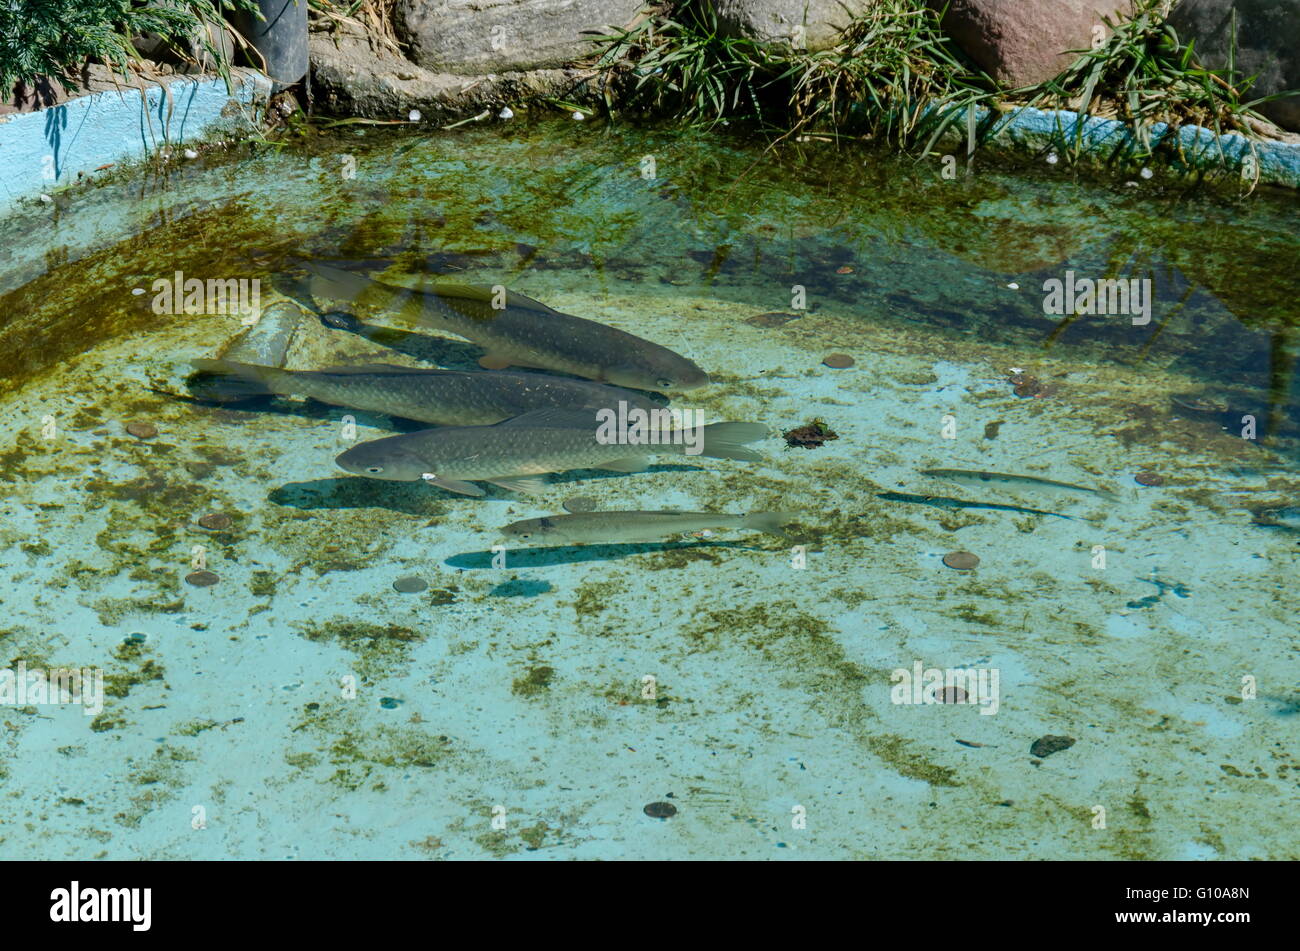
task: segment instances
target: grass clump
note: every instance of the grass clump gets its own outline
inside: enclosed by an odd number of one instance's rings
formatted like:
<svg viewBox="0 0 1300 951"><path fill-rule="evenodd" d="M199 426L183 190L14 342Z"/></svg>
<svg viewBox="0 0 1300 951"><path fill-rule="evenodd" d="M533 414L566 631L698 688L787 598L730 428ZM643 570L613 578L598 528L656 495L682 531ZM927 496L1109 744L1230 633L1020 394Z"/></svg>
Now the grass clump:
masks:
<svg viewBox="0 0 1300 951"><path fill-rule="evenodd" d="M73 92L79 89L78 75L87 63L101 63L128 78L133 69L140 70L144 61L133 45L132 39L152 32L172 44L180 55L189 58L189 38L201 35L202 52L222 75L228 75L229 62L224 50L210 40L221 33L200 28L224 26L225 12L239 10L256 12L254 0L174 0L164 5L146 6L133 0L8 0L0 5L0 96L7 96L18 83L35 85L47 77L56 79Z"/></svg>
<svg viewBox="0 0 1300 951"><path fill-rule="evenodd" d="M1172 0L1140 0L1131 18L1105 24L1110 30L1053 79L1032 87L1006 89L970 62L941 29L942 13L919 0L880 0L849 21L833 47L815 51L725 35L709 0L680 0L646 10L638 23L599 38L600 54L595 66L606 74L606 87L621 93L625 106L704 126L733 121L756 125L783 138L797 134L834 140L845 137L874 140L926 154L948 130L966 132L968 151L997 131L1000 114L1018 106L1064 109L1120 120L1130 126L1132 155L1142 159L1158 145L1150 134L1154 122L1201 125L1217 133L1233 130L1258 139L1264 120L1253 109L1270 98L1249 98L1252 79L1238 74L1232 54L1223 70L1206 68L1166 21ZM1077 160L1082 152L1082 125L1078 125L1068 159Z"/></svg>
<svg viewBox="0 0 1300 951"><path fill-rule="evenodd" d="M637 24L598 39L603 48L596 67L615 72L615 80L623 85L629 106L672 115L693 125L709 126L731 120L752 122L787 135L810 129L831 133L851 124L856 133L879 136L901 145L911 140L923 125L932 106L984 97L992 81L966 64L940 29L937 13L910 0L881 0L849 23L834 47L815 51L721 34L716 13L708 1L655 9Z"/></svg>
<svg viewBox="0 0 1300 951"><path fill-rule="evenodd" d="M1244 76L1236 69L1236 13L1229 24L1230 48L1225 67L1214 70L1201 65L1192 42L1184 43L1166 19L1173 4L1170 0L1144 0L1129 20L1105 21L1111 32L1092 48L1080 51L1077 59L1058 76L1039 86L1017 91L1010 97L1044 109L1069 109L1092 116L1118 119L1129 125L1139 157L1151 154L1153 147L1151 133L1153 124L1197 125L1221 134L1232 131L1255 136L1257 123L1266 121L1254 108L1289 93L1253 98L1248 95L1255 78ZM1078 130L1073 146L1077 152L1082 131Z"/></svg>

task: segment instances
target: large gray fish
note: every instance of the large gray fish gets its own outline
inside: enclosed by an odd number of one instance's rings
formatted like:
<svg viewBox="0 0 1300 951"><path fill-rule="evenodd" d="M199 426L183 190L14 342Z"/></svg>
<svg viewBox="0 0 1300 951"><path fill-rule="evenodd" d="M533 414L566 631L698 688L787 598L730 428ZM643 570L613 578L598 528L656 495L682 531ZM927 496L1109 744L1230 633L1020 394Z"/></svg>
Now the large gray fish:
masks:
<svg viewBox="0 0 1300 951"><path fill-rule="evenodd" d="M684 454L692 444L698 447L702 456L757 461L762 457L743 446L770 435L767 427L758 423L722 422L686 430L656 430L648 438L658 441L632 446L603 443L593 412L541 410L493 426L449 427L387 437L358 444L336 457L337 465L354 474L391 481L426 481L450 491L479 497L486 493L470 481L486 481L510 490L529 493L540 491L546 486L541 474L588 468L627 472L642 471L647 465L646 456L657 454Z"/></svg>
<svg viewBox="0 0 1300 951"><path fill-rule="evenodd" d="M695 533L712 528L739 528L750 529L782 537L788 537L781 527L797 518L795 513L767 512L736 514L667 510L663 511L604 511L558 515L516 521L501 529L507 537L532 542L548 542L554 544L574 544L629 543L655 541L683 533Z"/></svg>
<svg viewBox="0 0 1300 951"><path fill-rule="evenodd" d="M383 322L395 321L399 326L437 329L465 338L487 349L479 364L490 369L518 366L556 370L615 385L654 391L689 390L709 383L708 375L690 360L666 348L620 330L586 319L561 313L537 301L509 291L498 299L491 287L437 282L419 290L393 285L352 272L313 262L306 265L314 276L311 283L312 296L355 301L364 307L386 312Z"/></svg>
<svg viewBox="0 0 1300 951"><path fill-rule="evenodd" d="M542 408L617 408L620 402L650 411L664 407L642 394L593 382L524 372L473 372L410 368L385 364L332 367L320 370L295 371L228 361L202 359L191 364L208 375L200 390L207 397L234 399L272 393L289 396L304 396L327 403L441 425L489 425Z"/></svg>

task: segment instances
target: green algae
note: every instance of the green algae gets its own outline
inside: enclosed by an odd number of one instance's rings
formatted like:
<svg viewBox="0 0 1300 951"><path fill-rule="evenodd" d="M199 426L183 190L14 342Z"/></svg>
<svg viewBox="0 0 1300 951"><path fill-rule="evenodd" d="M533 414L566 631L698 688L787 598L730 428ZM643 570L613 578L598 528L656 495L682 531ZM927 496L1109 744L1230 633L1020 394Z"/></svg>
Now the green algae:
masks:
<svg viewBox="0 0 1300 951"><path fill-rule="evenodd" d="M337 617L320 623L295 622L294 626L305 639L317 643L335 644L357 656L359 674L368 680L386 676L408 663L412 647L424 640L426 635L411 628L396 624L378 624Z"/></svg>
<svg viewBox="0 0 1300 951"><path fill-rule="evenodd" d="M517 696L528 698L535 698L548 692L555 675L555 670L548 666L541 665L529 669L522 677L515 679L512 685L512 692Z"/></svg>

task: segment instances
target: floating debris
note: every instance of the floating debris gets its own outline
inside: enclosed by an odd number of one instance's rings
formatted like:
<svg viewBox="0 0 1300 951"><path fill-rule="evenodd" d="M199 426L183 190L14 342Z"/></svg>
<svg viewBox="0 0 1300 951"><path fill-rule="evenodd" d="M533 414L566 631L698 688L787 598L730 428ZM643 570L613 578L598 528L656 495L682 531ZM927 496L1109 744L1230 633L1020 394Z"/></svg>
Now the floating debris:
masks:
<svg viewBox="0 0 1300 951"><path fill-rule="evenodd" d="M837 268L836 273L841 275L845 275L854 273L854 269L850 266L845 265Z"/></svg>
<svg viewBox="0 0 1300 951"><path fill-rule="evenodd" d="M672 804L667 802L660 801L647 804L643 810L646 815L652 818L666 819L676 815L677 811L676 807Z"/></svg>
<svg viewBox="0 0 1300 951"><path fill-rule="evenodd" d="M200 517L196 522L203 528L214 531L221 531L230 528L232 524L232 520L229 515L222 513L209 513Z"/></svg>
<svg viewBox="0 0 1300 951"><path fill-rule="evenodd" d="M385 709L396 709L404 702L399 699L391 697L383 697L380 701L380 706Z"/></svg>
<svg viewBox="0 0 1300 951"><path fill-rule="evenodd" d="M765 328L773 328L781 326L800 317L799 313L769 312L748 317L743 323L753 326Z"/></svg>
<svg viewBox="0 0 1300 951"><path fill-rule="evenodd" d="M185 581L191 585L197 587L207 587L217 584L220 580L219 575L207 569L193 572L189 574L185 577Z"/></svg>
<svg viewBox="0 0 1300 951"><path fill-rule="evenodd" d="M1035 377L1024 372L1012 372L1007 381L1012 384L1015 395L1019 397L1026 398L1038 396L1046 392L1044 385Z"/></svg>
<svg viewBox="0 0 1300 951"><path fill-rule="evenodd" d="M1030 752L1034 757L1043 758L1072 747L1076 742L1075 738L1067 736L1051 735L1044 735L1031 745Z"/></svg>
<svg viewBox="0 0 1300 951"><path fill-rule="evenodd" d="M979 564L980 560L975 554L967 551L955 551L945 555L942 560L945 565L953 569L965 571L974 569Z"/></svg>
<svg viewBox="0 0 1300 951"><path fill-rule="evenodd" d="M417 576L405 576L393 582L393 589L400 593L418 593L422 592L428 588L428 582Z"/></svg>
<svg viewBox="0 0 1300 951"><path fill-rule="evenodd" d="M126 431L131 435L139 439L149 439L158 436L158 431L155 426L149 423L141 421L132 421L125 426Z"/></svg>
<svg viewBox="0 0 1300 951"><path fill-rule="evenodd" d="M583 496L575 496L563 502L562 506L567 512L576 514L594 511L598 506L597 501L591 497Z"/></svg>
<svg viewBox="0 0 1300 951"><path fill-rule="evenodd" d="M1134 477L1136 483L1145 486L1158 486L1163 485L1165 481L1163 476L1153 471L1140 471Z"/></svg>
<svg viewBox="0 0 1300 951"><path fill-rule="evenodd" d="M855 365L855 361L851 356L841 353L834 353L827 356L823 361L825 366L836 369L844 369L849 368Z"/></svg>
<svg viewBox="0 0 1300 951"><path fill-rule="evenodd" d="M1002 420L996 420L985 425L984 432L984 439L991 440L997 438L1001 425L1006 421Z"/></svg>
<svg viewBox="0 0 1300 951"><path fill-rule="evenodd" d="M783 437L786 441L788 446L800 446L810 449L822 446L825 442L839 438L837 434L829 428L823 419L815 418L802 426L784 432Z"/></svg>

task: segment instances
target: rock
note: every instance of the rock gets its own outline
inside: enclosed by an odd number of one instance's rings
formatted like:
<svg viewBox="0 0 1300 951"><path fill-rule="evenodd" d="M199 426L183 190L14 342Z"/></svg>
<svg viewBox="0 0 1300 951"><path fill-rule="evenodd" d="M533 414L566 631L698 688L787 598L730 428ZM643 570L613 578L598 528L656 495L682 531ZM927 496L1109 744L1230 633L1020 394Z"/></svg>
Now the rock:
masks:
<svg viewBox="0 0 1300 951"><path fill-rule="evenodd" d="M726 36L752 39L764 42L783 42L815 52L833 46L851 19L869 8L874 0L757 0L712 0L717 16L719 32ZM696 0L697 3L707 3L711 0ZM803 36L799 36L800 25Z"/></svg>
<svg viewBox="0 0 1300 951"><path fill-rule="evenodd" d="M1031 745L1030 752L1034 757L1045 758L1058 752L1068 749L1074 745L1076 741L1073 737L1048 734L1038 739Z"/></svg>
<svg viewBox="0 0 1300 951"><path fill-rule="evenodd" d="M1114 23L1121 15L1132 12L1132 0L929 0L936 10L949 3L943 22L944 29L977 64L996 79L1013 87L1033 85L1056 76L1077 58L1078 52L1093 45L1094 27L1104 27L1103 17Z"/></svg>
<svg viewBox="0 0 1300 951"><path fill-rule="evenodd" d="M1231 15L1235 7L1237 25L1236 68L1241 75L1259 77L1244 97L1248 100L1300 87L1300 0L1184 0L1171 13L1169 20L1183 42L1193 41L1203 63L1210 68L1224 68L1231 43L1230 33ZM1300 132L1300 97L1289 97L1260 105L1257 110L1286 129Z"/></svg>
<svg viewBox="0 0 1300 951"><path fill-rule="evenodd" d="M412 60L426 69L465 75L563 66L592 55L597 50L586 31L603 32L632 23L642 5L641 0L398 0L394 13L397 36L409 49Z"/></svg>
<svg viewBox="0 0 1300 951"><path fill-rule="evenodd" d="M373 46L360 28L343 23L337 31L312 33L309 38L313 91L318 103L329 113L380 119L406 119L414 108L433 121L467 117L491 108L493 115L506 103L518 103L540 97L554 97L581 104L600 101L599 85L587 81L592 75L590 70L555 69L500 73L489 76L469 76L423 69L391 51Z"/></svg>

